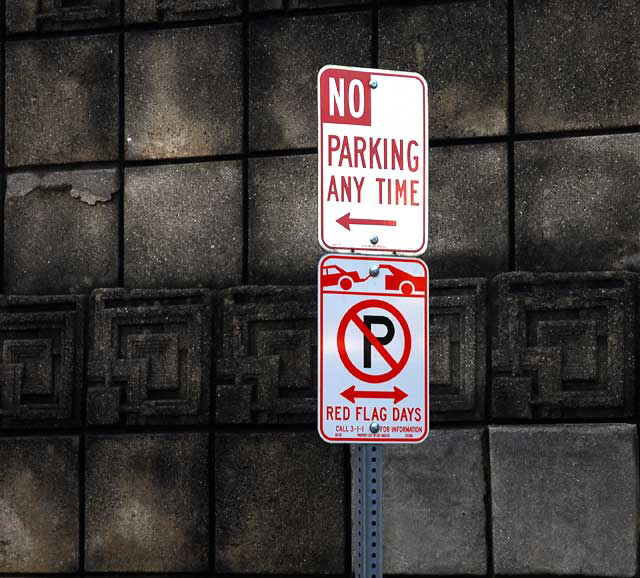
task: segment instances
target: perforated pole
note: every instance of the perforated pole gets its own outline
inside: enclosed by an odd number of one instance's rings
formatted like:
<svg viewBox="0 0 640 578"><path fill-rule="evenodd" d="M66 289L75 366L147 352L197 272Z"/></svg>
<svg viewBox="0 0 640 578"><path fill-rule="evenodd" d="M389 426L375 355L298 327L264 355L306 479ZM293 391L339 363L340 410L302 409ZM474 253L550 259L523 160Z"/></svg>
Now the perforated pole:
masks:
<svg viewBox="0 0 640 578"><path fill-rule="evenodd" d="M382 445L355 445L355 469L354 473L355 481L355 574L356 578L383 578L383 541L382 488L383 454Z"/></svg>

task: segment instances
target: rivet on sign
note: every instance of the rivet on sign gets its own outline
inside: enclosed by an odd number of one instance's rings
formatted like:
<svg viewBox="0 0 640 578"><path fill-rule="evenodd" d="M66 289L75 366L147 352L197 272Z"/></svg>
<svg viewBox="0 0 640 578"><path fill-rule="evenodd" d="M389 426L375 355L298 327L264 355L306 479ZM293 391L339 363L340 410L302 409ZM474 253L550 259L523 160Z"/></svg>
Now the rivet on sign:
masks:
<svg viewBox="0 0 640 578"><path fill-rule="evenodd" d="M378 433L380 428L379 424L376 422L372 422L370 425L370 431L375 434L376 433Z"/></svg>
<svg viewBox="0 0 640 578"><path fill-rule="evenodd" d="M378 276L379 272L379 267L376 265L372 265L369 270L370 275L374 277Z"/></svg>
<svg viewBox="0 0 640 578"><path fill-rule="evenodd" d="M377 80L375 80L371 79L369 84L371 85L369 86L373 89L377 88L378 84Z"/></svg>
<svg viewBox="0 0 640 578"><path fill-rule="evenodd" d="M374 235L371 236L370 241L374 245L378 243L378 236L374 234Z"/></svg>

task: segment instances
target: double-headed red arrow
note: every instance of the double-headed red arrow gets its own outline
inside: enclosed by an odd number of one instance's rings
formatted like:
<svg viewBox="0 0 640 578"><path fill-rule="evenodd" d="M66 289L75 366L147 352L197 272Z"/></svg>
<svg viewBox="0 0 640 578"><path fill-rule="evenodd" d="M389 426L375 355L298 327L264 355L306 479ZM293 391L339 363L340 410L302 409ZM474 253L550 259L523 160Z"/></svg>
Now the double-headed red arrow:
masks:
<svg viewBox="0 0 640 578"><path fill-rule="evenodd" d="M365 219L350 218L350 213L348 213L336 220L336 222L343 226L348 230L350 230L350 225L365 225L388 226L396 226L396 220Z"/></svg>
<svg viewBox="0 0 640 578"><path fill-rule="evenodd" d="M352 385L341 393L341 395L351 402L354 403L357 398L393 399L395 405L396 404L409 396L405 392L394 385L393 391L382 392L374 391L356 391L355 385Z"/></svg>

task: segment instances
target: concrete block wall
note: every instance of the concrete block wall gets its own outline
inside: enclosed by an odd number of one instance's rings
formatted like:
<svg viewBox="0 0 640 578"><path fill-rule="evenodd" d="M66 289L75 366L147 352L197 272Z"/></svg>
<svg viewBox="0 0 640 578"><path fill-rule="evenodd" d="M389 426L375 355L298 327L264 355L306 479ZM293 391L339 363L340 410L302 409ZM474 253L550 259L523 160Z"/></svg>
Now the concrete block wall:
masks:
<svg viewBox="0 0 640 578"><path fill-rule="evenodd" d="M351 459L349 448L321 443L316 432L316 265L321 252L316 239L316 73L325 63L416 70L430 81L430 236L426 259L432 276L430 307L432 434L422 446L388 448L384 475L385 573L398 576L638 576L638 435L640 200L640 5L634 0L3 0L0 36L2 291L0 305L0 576L233 576L348 576L351 572Z"/></svg>

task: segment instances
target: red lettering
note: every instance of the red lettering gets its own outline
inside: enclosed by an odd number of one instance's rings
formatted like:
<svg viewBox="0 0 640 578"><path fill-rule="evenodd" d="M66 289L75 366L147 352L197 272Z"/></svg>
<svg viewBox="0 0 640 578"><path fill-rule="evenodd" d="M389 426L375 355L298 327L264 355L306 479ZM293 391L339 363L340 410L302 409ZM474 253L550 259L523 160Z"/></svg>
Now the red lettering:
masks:
<svg viewBox="0 0 640 578"><path fill-rule="evenodd" d="M335 176L331 176L329 184L329 188L328 192L327 201L331 200L332 195L335 196L335 200L339 202L336 183L335 178Z"/></svg>
<svg viewBox="0 0 640 578"><path fill-rule="evenodd" d="M375 179L378 184L379 194L379 204L383 204L383 183L384 183L386 179L384 178L379 177Z"/></svg>
<svg viewBox="0 0 640 578"><path fill-rule="evenodd" d="M408 143L407 147L408 167L410 171L414 172L418 170L419 166L419 159L418 155L411 156L411 150L413 146L418 146L418 141L412 140Z"/></svg>
<svg viewBox="0 0 640 578"><path fill-rule="evenodd" d="M328 147L329 159L328 163L331 167L333 163L332 160L332 153L338 150L340 143L340 138L336 135L328 135Z"/></svg>
<svg viewBox="0 0 640 578"><path fill-rule="evenodd" d="M407 184L405 180L401 180L395 179L395 201L396 205L403 204L407 205Z"/></svg>
<svg viewBox="0 0 640 578"><path fill-rule="evenodd" d="M414 206L419 206L419 200L416 200L416 196L417 196L419 192L417 186L418 188L419 181L417 180L412 180L410 181L411 185L411 205Z"/></svg>
<svg viewBox="0 0 640 578"><path fill-rule="evenodd" d="M399 168L397 169L403 170L404 166L403 147L403 140L401 139L397 142L394 138L391 142L392 154L392 164L391 168L394 169Z"/></svg>
<svg viewBox="0 0 640 578"><path fill-rule="evenodd" d="M347 177L341 176L341 201L343 202L346 200L350 202L351 200L351 177Z"/></svg>
<svg viewBox="0 0 640 578"><path fill-rule="evenodd" d="M351 153L349 145L349 141L347 137L345 137L342 142L342 144L340 152L340 156L338 166L343 166L343 161L347 161L348 166L352 167Z"/></svg>
<svg viewBox="0 0 640 578"><path fill-rule="evenodd" d="M364 183L364 177L361 177L359 182L357 177L354 177L354 181L357 189L357 202L360 203L361 199L362 187Z"/></svg>
<svg viewBox="0 0 640 578"><path fill-rule="evenodd" d="M366 167L366 165L364 157L364 153L366 149L366 141L363 137L356 136L354 139L354 145L355 167L360 167L358 166ZM360 166L358 162L359 158L362 161Z"/></svg>
<svg viewBox="0 0 640 578"><path fill-rule="evenodd" d="M369 140L369 167L372 168L376 167L380 169L380 159L378 149L382 138L376 138L375 143L371 137ZM375 166L374 163L374 158L375 160Z"/></svg>

